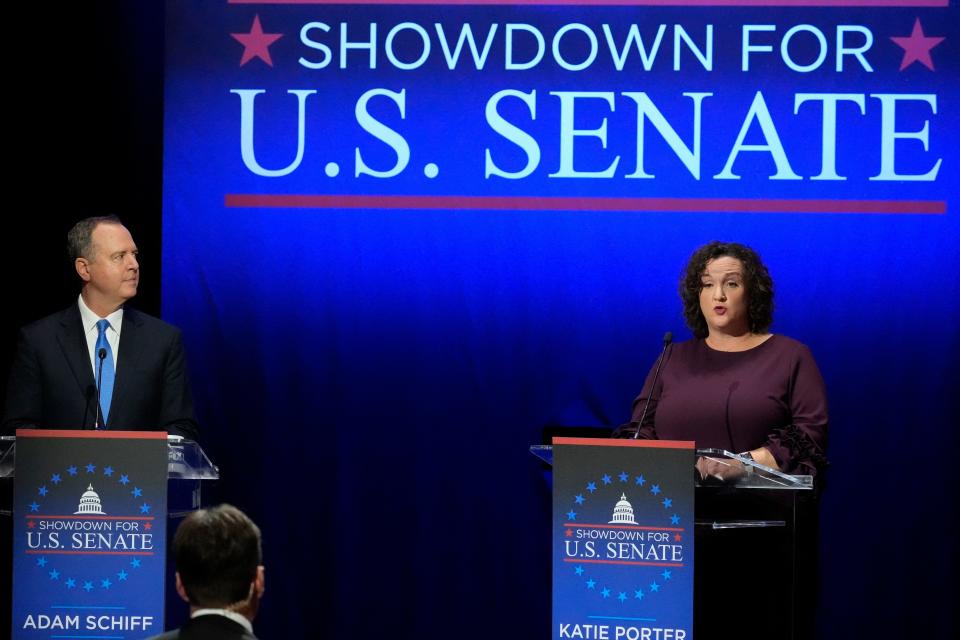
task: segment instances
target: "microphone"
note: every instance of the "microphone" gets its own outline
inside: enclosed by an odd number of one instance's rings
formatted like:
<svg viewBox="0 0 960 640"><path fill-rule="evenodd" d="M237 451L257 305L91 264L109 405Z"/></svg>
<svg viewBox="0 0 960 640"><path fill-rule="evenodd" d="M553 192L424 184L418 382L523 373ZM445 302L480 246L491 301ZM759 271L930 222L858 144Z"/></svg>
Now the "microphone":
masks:
<svg viewBox="0 0 960 640"><path fill-rule="evenodd" d="M83 418L80 424L83 425L83 429L87 429L87 424L86 419L89 414L89 404L90 400L95 400L97 394L96 385L88 385L85 390L84 395L84 409ZM93 428L96 428L96 422L95 424ZM95 422L96 420L96 414L95 416Z"/></svg>
<svg viewBox="0 0 960 640"><path fill-rule="evenodd" d="M653 399L653 396L667 349L672 342L672 332L669 331L665 333L663 340L663 349L659 357L654 377L649 394L635 432L633 439L638 439L640 430L648 410L650 401Z"/></svg>
<svg viewBox="0 0 960 640"><path fill-rule="evenodd" d="M95 426L96 429L101 429L105 427L105 418L102 414L101 401L102 376L103 364L107 354L106 349L101 347L97 352L98 362L97 389L97 403L96 412L97 420Z"/></svg>

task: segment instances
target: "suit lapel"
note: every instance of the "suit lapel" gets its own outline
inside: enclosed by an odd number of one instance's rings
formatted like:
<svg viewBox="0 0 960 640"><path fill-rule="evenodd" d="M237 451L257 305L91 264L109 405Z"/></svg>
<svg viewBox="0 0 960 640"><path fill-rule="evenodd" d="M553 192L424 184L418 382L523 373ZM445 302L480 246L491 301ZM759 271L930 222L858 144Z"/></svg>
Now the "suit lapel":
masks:
<svg viewBox="0 0 960 640"><path fill-rule="evenodd" d="M78 386L79 391L95 411L96 393L90 393L91 388L95 389L95 384L89 352L82 326L82 322L78 306L74 304L62 313L60 321L60 330L57 336L57 340L69 367Z"/></svg>
<svg viewBox="0 0 960 640"><path fill-rule="evenodd" d="M121 415L129 393L130 377L129 373L139 359L140 352L143 346L143 337L140 330L142 323L142 319L134 309L125 308L122 321L112 402L107 422L108 428Z"/></svg>

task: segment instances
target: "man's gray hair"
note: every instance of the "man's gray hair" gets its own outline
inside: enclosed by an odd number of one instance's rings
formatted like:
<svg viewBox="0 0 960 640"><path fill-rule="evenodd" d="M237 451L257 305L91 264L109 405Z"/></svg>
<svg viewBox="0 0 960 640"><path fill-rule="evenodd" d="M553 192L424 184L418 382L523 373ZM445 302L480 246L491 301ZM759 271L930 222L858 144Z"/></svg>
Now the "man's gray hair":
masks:
<svg viewBox="0 0 960 640"><path fill-rule="evenodd" d="M69 256L72 262L81 257L93 260L92 233L99 224L115 224L122 225L122 221L115 215L103 216L89 217L78 222L71 228L67 235L67 247Z"/></svg>

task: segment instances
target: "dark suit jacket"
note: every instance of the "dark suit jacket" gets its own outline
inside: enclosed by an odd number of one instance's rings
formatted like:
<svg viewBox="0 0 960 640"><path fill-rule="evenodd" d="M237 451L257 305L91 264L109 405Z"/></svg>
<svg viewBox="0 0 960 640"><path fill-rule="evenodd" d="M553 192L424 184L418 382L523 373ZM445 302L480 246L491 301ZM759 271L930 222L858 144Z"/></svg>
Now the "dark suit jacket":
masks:
<svg viewBox="0 0 960 640"><path fill-rule="evenodd" d="M97 394L90 356L83 330L79 309L76 303L62 311L21 328L17 350L10 375L2 427L2 433L11 434L18 428L89 429L95 426ZM163 430L192 439L197 438L197 428L187 376L185 357L179 330L171 325L131 308L124 308L113 395L107 425L110 430Z"/></svg>
<svg viewBox="0 0 960 640"><path fill-rule="evenodd" d="M250 634L239 624L221 615L211 614L213 615L202 615L191 619L178 630L171 631L153 638L150 640L257 640L255 636Z"/></svg>

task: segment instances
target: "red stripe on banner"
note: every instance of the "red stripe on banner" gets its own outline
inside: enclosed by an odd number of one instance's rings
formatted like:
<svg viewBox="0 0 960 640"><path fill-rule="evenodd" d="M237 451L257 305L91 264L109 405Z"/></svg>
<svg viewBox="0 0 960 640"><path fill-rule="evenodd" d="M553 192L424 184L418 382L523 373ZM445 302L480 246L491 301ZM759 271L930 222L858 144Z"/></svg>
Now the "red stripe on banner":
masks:
<svg viewBox="0 0 960 640"><path fill-rule="evenodd" d="M30 519L73 519L96 520L128 520L145 521L154 520L155 518L151 516L131 516L127 517L123 516L94 516L72 515L26 515L25 518Z"/></svg>
<svg viewBox="0 0 960 640"><path fill-rule="evenodd" d="M228 4L293 5L474 5L482 6L515 5L541 6L546 5L604 6L712 7L833 7L837 8L868 7L949 7L949 0L374 0L228 0Z"/></svg>
<svg viewBox="0 0 960 640"><path fill-rule="evenodd" d="M684 528L643 526L616 525L565 523L564 526L567 527L585 529L621 529L634 530L684 532Z"/></svg>
<svg viewBox="0 0 960 640"><path fill-rule="evenodd" d="M40 437L45 438L80 438L103 439L167 439L167 432L147 431L107 431L85 430L61 430L39 429L17 429L16 438Z"/></svg>
<svg viewBox="0 0 960 640"><path fill-rule="evenodd" d="M595 559L564 559L563 562L574 563L613 564L620 565L647 566L657 566L682 568L686 565L682 563L656 562L630 561L597 560Z"/></svg>
<svg viewBox="0 0 960 640"><path fill-rule="evenodd" d="M695 449L695 441L689 441L657 440L596 438L584 438L554 437L551 442L556 445L606 446L611 447L626 446L656 448Z"/></svg>
<svg viewBox="0 0 960 640"><path fill-rule="evenodd" d="M300 194L224 194L224 206L228 208L305 208L328 209L463 210L570 211L623 211L714 213L897 214L942 215L946 214L946 201L916 200L779 199L729 198L648 198L600 197L472 196L432 195L322 195Z"/></svg>
<svg viewBox="0 0 960 640"><path fill-rule="evenodd" d="M134 551L81 551L59 550L47 550L29 550L24 552L29 555L130 555L153 556L156 552Z"/></svg>

